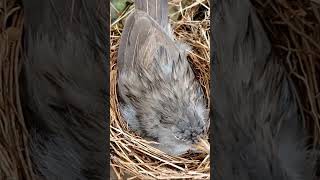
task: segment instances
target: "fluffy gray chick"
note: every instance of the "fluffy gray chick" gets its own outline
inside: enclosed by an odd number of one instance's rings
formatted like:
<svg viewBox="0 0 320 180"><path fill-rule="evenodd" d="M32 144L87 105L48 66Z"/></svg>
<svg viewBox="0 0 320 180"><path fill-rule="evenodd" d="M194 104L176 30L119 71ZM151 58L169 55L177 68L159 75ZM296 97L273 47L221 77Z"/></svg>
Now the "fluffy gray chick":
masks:
<svg viewBox="0 0 320 180"><path fill-rule="evenodd" d="M151 138L160 144L155 146L168 154L175 155L180 155L191 149L192 145L197 142L199 137L204 134L208 125L208 111L206 108L206 102L203 91L192 70L186 58L188 46L184 44L175 42L168 21L168 4L167 0L156 0L152 1L144 0L135 0L135 12L127 18L122 35L118 55L118 92L120 100L120 110L122 115L132 129L137 132L143 137Z"/></svg>

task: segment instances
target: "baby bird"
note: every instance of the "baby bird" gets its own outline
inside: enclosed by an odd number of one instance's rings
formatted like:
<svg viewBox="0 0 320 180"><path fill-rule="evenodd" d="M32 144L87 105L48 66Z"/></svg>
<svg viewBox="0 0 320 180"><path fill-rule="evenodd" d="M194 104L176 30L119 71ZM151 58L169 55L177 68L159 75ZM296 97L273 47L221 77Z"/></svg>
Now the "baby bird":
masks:
<svg viewBox="0 0 320 180"><path fill-rule="evenodd" d="M118 55L118 91L120 102L120 110L122 115L127 122L130 128L138 133L143 137L150 138L158 142L157 148L170 155L180 155L188 151L206 131L208 124L208 112L206 102L202 88L195 76L187 60L187 51L189 50L187 45L175 41L168 20L168 4L167 0L135 0L135 12L127 18L124 29L122 33Z"/></svg>

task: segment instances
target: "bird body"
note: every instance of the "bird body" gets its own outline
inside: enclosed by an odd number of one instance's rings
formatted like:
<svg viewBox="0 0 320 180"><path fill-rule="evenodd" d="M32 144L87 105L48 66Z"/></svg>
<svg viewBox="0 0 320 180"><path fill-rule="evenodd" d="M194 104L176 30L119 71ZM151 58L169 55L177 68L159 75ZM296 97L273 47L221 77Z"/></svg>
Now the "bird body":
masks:
<svg viewBox="0 0 320 180"><path fill-rule="evenodd" d="M128 123L130 127L144 137L148 137L159 142L158 148L169 154L176 155L184 153L191 148L191 147L204 132L208 123L208 113L202 89L193 72L187 59L187 54L188 46L184 44L176 42L168 24L168 4L167 0L158 0L154 1L138 0L135 3L136 11L127 18L124 29L122 33L118 54L118 93L120 97L120 109L124 118Z"/></svg>

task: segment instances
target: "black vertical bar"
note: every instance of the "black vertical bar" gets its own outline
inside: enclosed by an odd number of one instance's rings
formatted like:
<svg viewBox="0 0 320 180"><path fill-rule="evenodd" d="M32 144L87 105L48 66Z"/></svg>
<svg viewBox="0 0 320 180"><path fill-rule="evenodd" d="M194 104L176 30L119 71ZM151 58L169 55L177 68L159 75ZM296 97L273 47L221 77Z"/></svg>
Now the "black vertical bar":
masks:
<svg viewBox="0 0 320 180"><path fill-rule="evenodd" d="M23 7L25 12L24 57L20 79L20 87L23 112L30 135L28 151L30 151L35 177L41 179L56 179L103 180L109 178L109 71L109 2L105 0L24 0Z"/></svg>

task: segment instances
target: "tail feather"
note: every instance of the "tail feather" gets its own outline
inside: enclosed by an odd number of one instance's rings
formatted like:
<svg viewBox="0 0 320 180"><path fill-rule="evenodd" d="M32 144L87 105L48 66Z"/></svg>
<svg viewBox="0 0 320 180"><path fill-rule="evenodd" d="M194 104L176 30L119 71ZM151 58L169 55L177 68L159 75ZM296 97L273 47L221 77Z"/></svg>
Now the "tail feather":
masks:
<svg viewBox="0 0 320 180"><path fill-rule="evenodd" d="M163 27L166 27L168 23L168 0L135 0L135 8L139 10L143 11L147 13L159 24Z"/></svg>

